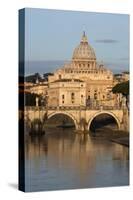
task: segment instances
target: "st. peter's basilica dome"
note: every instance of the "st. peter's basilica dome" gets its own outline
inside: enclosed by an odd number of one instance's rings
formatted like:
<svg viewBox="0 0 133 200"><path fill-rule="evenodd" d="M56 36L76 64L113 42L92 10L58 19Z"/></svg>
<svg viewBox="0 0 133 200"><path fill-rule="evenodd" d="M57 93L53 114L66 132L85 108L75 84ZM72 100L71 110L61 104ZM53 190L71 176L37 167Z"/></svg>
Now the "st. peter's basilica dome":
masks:
<svg viewBox="0 0 133 200"><path fill-rule="evenodd" d="M85 32L84 32L80 43L75 49L73 53L73 58L72 56L73 61L81 61L79 60L83 61L86 60L84 61L96 60L96 56L94 51L92 47L88 44L87 36L85 34Z"/></svg>

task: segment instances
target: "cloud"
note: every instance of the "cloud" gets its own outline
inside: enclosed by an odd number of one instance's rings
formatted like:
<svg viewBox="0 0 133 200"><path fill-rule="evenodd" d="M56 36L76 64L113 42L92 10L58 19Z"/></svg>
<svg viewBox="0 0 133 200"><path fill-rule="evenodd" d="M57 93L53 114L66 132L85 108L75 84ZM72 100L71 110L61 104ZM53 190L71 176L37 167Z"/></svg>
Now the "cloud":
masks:
<svg viewBox="0 0 133 200"><path fill-rule="evenodd" d="M94 41L97 43L118 43L118 40L110 39L99 39Z"/></svg>

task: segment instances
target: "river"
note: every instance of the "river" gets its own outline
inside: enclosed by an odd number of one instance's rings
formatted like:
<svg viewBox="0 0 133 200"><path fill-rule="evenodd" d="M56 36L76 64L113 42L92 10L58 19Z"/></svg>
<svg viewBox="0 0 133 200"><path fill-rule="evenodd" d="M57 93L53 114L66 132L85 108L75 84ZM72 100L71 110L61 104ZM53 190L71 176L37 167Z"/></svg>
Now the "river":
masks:
<svg viewBox="0 0 133 200"><path fill-rule="evenodd" d="M45 135L41 136L35 136L27 135L26 140L26 156L25 168L26 180L26 191L43 191L65 189L93 188L98 187L120 186L124 186L129 184L129 148L106 140L102 138L92 137L88 134L77 134L73 129L51 128L47 128Z"/></svg>

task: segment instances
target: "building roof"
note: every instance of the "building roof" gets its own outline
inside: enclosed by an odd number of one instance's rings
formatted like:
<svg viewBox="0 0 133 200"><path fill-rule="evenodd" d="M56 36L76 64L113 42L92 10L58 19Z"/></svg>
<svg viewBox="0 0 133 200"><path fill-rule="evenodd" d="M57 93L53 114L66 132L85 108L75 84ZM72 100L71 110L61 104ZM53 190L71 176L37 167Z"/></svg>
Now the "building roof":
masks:
<svg viewBox="0 0 133 200"><path fill-rule="evenodd" d="M129 71L124 71L121 73L125 74L129 74Z"/></svg>
<svg viewBox="0 0 133 200"><path fill-rule="evenodd" d="M53 84L55 82L85 82L79 79L59 79L54 81L53 80Z"/></svg>
<svg viewBox="0 0 133 200"><path fill-rule="evenodd" d="M92 48L88 42L87 37L85 34L85 32L83 32L83 35L80 43L75 49L73 53L73 55L72 59L75 60L96 60L96 56L93 48Z"/></svg>

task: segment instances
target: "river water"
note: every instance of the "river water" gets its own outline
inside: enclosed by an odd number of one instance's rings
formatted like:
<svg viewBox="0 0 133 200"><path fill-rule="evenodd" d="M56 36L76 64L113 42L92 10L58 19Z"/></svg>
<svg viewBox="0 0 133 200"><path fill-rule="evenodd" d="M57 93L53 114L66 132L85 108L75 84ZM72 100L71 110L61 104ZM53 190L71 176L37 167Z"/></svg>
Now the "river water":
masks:
<svg viewBox="0 0 133 200"><path fill-rule="evenodd" d="M26 191L45 191L49 190L70 189L103 187L116 186L124 186L129 184L129 149L126 147L106 140L102 138L94 137L90 137L89 134L84 135L82 134L76 134L73 129L68 129L56 128L52 129L50 128L46 130L46 134L42 136L26 136L26 160L25 164L26 182Z"/></svg>

